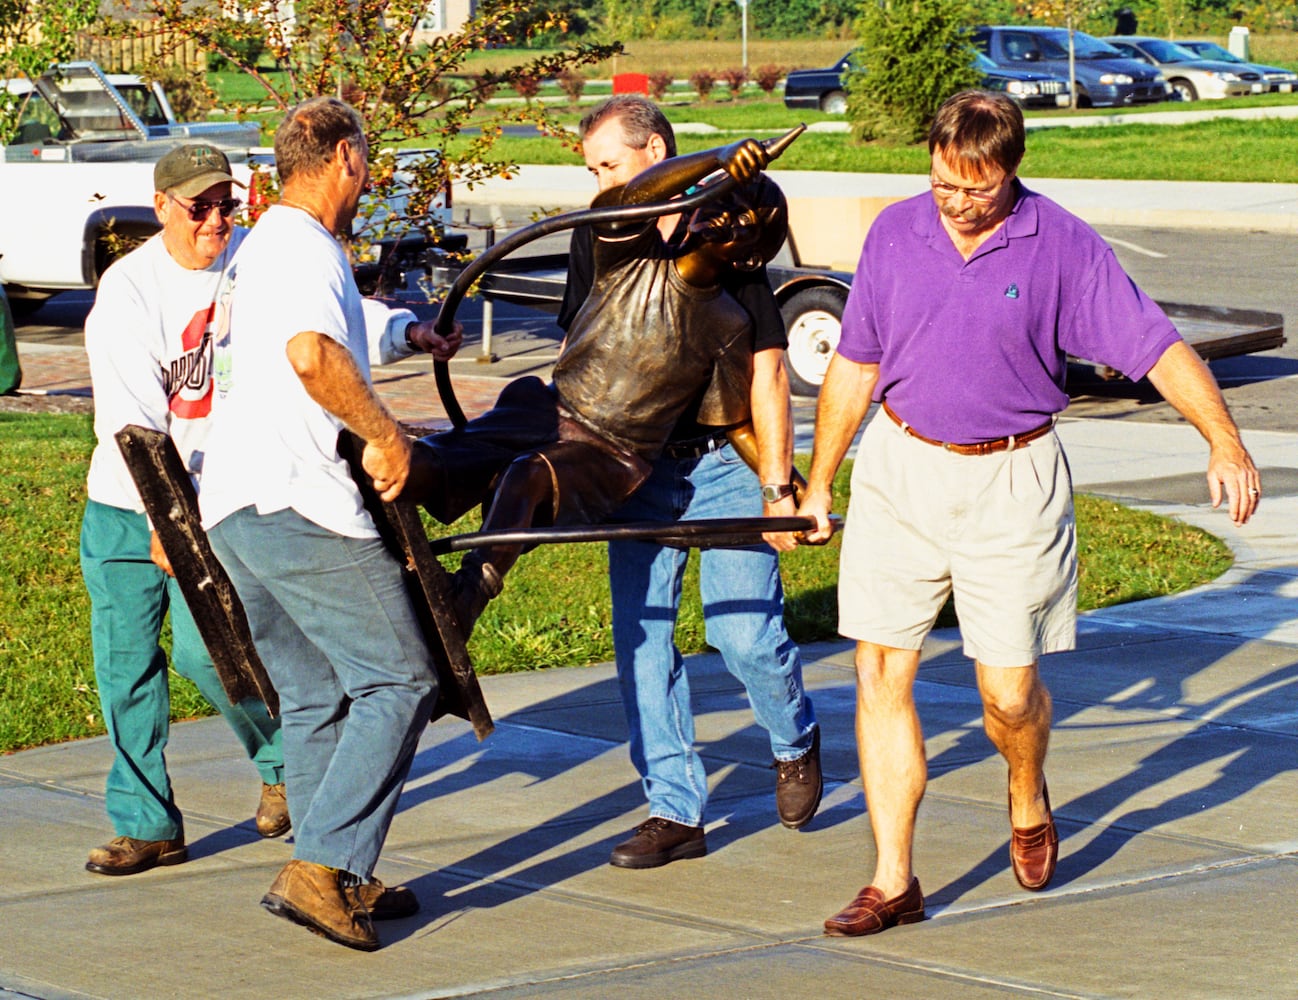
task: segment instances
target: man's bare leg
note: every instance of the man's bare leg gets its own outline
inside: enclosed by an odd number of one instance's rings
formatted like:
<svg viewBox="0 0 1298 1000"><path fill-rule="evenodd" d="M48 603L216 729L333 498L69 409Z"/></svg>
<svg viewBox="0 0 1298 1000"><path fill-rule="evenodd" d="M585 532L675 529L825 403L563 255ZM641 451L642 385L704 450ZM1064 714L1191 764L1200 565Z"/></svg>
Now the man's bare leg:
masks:
<svg viewBox="0 0 1298 1000"><path fill-rule="evenodd" d="M871 884L889 900L907 891L912 878L912 854L916 815L926 787L927 773L924 742L913 693L920 657L919 652L859 642L856 650L857 690L856 736L866 802L876 846L876 869Z"/></svg>
<svg viewBox="0 0 1298 1000"><path fill-rule="evenodd" d="M988 737L1008 763L1012 826L1019 829L1034 827L1049 820L1044 794L1044 762L1047 752L1052 715L1051 696L1040 678L1037 664L1012 668L990 667L976 662L976 676L984 708L984 727Z"/></svg>

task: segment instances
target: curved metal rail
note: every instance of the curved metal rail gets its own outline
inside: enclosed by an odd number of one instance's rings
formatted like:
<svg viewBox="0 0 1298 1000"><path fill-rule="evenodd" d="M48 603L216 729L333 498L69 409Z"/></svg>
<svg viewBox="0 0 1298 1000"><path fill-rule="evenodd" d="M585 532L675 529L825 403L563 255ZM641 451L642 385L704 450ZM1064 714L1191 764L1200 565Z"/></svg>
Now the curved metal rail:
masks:
<svg viewBox="0 0 1298 1000"><path fill-rule="evenodd" d="M738 185L729 175L698 190L695 194L665 202L578 210L544 219L516 231L485 250L458 274L440 307L434 329L443 337L452 330L456 311L469 289L491 265L524 245L546 236L582 225L638 221L691 210L728 192ZM433 366L436 385L447 416L455 427L464 428L467 419L454 393L448 362L435 360ZM775 159L807 128L804 124L781 136L761 142L767 153L767 163Z"/></svg>

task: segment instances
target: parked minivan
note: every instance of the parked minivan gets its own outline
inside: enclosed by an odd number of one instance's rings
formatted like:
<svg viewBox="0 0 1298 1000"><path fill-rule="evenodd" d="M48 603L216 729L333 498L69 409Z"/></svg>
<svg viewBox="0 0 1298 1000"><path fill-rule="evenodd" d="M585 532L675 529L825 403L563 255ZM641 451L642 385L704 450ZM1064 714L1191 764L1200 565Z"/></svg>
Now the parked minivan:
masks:
<svg viewBox="0 0 1298 1000"><path fill-rule="evenodd" d="M1075 87L1079 106L1116 107L1166 101L1169 90L1163 75L1155 68L1141 61L1127 58L1105 42L1081 32L1073 31ZM973 32L971 42L997 65L1020 70L1029 69L1069 78L1069 31L1064 28L1028 26L981 26Z"/></svg>

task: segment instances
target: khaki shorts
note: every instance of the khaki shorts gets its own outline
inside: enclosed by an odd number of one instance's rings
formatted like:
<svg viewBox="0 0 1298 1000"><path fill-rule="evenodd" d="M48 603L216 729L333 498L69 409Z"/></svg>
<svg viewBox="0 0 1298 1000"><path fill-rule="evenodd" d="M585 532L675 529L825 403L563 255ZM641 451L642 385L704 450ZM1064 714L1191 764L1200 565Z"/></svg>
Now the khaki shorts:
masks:
<svg viewBox="0 0 1298 1000"><path fill-rule="evenodd" d="M948 595L953 593L966 655L987 666L1016 667L1033 664L1041 654L1075 648L1077 583L1076 539L1070 475L1059 441L1052 431L1018 450L964 457L909 437L880 410L865 431L852 474L850 505L843 536L839 584L839 630L845 637L900 649L919 650Z"/></svg>

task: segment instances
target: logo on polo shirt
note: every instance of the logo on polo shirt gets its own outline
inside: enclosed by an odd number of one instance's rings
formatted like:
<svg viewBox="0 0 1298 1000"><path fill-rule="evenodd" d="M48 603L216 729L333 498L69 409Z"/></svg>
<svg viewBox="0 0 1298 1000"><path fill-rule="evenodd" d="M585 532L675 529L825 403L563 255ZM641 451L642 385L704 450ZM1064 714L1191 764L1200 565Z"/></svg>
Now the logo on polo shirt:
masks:
<svg viewBox="0 0 1298 1000"><path fill-rule="evenodd" d="M1005 297L1012 299L1017 299L1019 296L1019 290L1017 284L1011 283L1005 291Z"/></svg>

